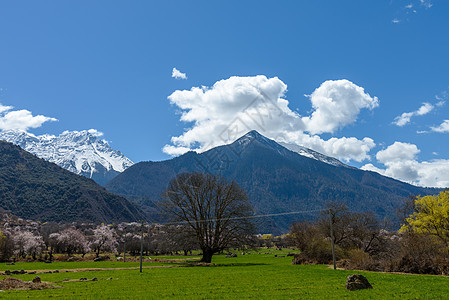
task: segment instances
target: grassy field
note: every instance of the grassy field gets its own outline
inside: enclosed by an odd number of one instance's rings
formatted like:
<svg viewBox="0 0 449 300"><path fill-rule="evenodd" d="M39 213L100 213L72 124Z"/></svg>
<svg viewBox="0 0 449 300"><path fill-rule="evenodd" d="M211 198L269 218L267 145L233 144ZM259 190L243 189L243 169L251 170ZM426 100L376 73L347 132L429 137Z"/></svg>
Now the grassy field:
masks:
<svg viewBox="0 0 449 300"><path fill-rule="evenodd" d="M156 268L147 268L141 273L136 269L116 269L120 268L138 268L139 264L135 262L65 262L49 264L33 263L25 263L12 266L1 265L1 270L9 269L40 270L57 270L72 269L72 272L47 273L39 275L43 280L62 287L58 289L29 291L4 291L0 293L0 298L43 298L60 297L68 299L146 298L154 299L167 298L194 299L241 298L301 299L320 298L388 299L392 298L411 299L434 299L449 298L449 278L440 276L405 275L368 272L333 270L324 265L312 266L291 265L291 257L274 257L274 253L269 254L254 254L228 258L221 256L214 256L212 266L201 266L185 267L186 263L159 263L147 262L143 266ZM372 290L349 292L344 287L346 276L357 273L365 275L374 287ZM83 268L115 268L114 270L73 272L73 270ZM27 274L13 276L24 280L32 280L36 275ZM90 279L97 277L99 281L77 281L84 277Z"/></svg>

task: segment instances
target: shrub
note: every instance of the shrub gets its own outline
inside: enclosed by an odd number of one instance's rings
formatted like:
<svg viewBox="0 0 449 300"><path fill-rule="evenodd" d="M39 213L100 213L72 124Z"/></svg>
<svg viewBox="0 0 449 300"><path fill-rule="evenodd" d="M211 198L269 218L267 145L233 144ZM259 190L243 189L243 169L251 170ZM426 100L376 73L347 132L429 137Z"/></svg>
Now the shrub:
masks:
<svg viewBox="0 0 449 300"><path fill-rule="evenodd" d="M447 249L443 243L433 236L425 234L407 233L400 239L400 251L394 256L391 259L382 261L383 269L390 272L399 272L423 274L433 274L438 275L443 274L447 274L449 267L449 257Z"/></svg>
<svg viewBox="0 0 449 300"><path fill-rule="evenodd" d="M348 259L338 261L338 266L342 268L356 270L382 271L379 262L375 261L369 254L364 251L360 249L352 249L347 252Z"/></svg>
<svg viewBox="0 0 449 300"><path fill-rule="evenodd" d="M328 264L332 263L333 258L331 244L329 240L324 238L319 237L314 239L313 239L308 243L303 252L295 256L293 260L293 264ZM336 245L335 248L336 260L339 260L345 257L344 251L340 247Z"/></svg>

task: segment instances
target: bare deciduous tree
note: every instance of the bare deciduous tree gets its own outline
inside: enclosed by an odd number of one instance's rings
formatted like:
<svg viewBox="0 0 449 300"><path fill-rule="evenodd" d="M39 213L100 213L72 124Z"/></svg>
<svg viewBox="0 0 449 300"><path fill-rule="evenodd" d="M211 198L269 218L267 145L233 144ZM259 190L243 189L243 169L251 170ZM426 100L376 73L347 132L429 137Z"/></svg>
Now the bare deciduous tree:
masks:
<svg viewBox="0 0 449 300"><path fill-rule="evenodd" d="M174 217L176 221L184 223L192 229L198 241L199 246L203 253L202 262L210 263L212 258L213 254L223 250L237 242L244 243L246 238L254 232L254 227L249 218L253 211L246 193L238 184L233 181L229 182L220 176L200 173L185 173L179 175L169 183L167 190L162 194L165 199L161 204L170 215Z"/></svg>

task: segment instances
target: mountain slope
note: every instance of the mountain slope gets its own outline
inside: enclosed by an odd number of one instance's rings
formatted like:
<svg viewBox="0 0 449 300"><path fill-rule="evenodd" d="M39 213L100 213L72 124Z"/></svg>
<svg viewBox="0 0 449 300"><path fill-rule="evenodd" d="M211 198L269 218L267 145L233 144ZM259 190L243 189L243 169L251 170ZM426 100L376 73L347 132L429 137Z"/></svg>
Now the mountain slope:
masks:
<svg viewBox="0 0 449 300"><path fill-rule="evenodd" d="M94 130L74 131L66 131L58 136L47 135L35 136L22 130L9 130L0 132L0 140L4 140L15 144L19 146L23 149L35 155L48 161L53 162L66 169L74 173L90 178L103 185L124 170L134 163L130 160L119 151L113 150L108 143L100 138L101 134Z"/></svg>
<svg viewBox="0 0 449 300"><path fill-rule="evenodd" d="M403 199L411 195L436 193L437 190L419 188L375 173L341 165L334 165L301 155L291 151L254 131L252 131L231 144L215 148L200 154L190 152L170 160L159 162L142 162L131 167L107 184L106 189L122 195L147 207L147 211L155 218L159 218L157 211L157 203L160 199L160 195L172 178L181 172L204 172L217 173L234 180L246 189L257 214L273 214L287 212L318 210L323 208L326 202L335 200L343 202L356 211L372 211L379 217L394 217L396 209ZM291 222L298 219L316 217L317 212L302 214L263 219L258 229L262 232L280 233L287 231Z"/></svg>
<svg viewBox="0 0 449 300"><path fill-rule="evenodd" d="M66 222L77 221L103 222L136 221L145 218L142 212L125 198L110 193L90 179L72 173L54 164L39 158L10 143L0 141L0 207L7 210L23 218L45 221L62 221Z"/></svg>
<svg viewBox="0 0 449 300"><path fill-rule="evenodd" d="M294 144L282 143L278 143L282 146L286 148L303 156L305 156L326 163L336 166L345 167L351 168L351 167L343 163L337 159L332 157L327 156L313 150L309 149L305 147Z"/></svg>

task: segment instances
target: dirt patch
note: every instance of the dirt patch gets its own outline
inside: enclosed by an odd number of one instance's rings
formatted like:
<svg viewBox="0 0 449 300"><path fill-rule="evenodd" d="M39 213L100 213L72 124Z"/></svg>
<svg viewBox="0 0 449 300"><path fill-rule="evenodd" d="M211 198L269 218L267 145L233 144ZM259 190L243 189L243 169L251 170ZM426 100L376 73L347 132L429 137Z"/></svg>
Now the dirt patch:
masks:
<svg viewBox="0 0 449 300"><path fill-rule="evenodd" d="M23 280L11 277L8 277L0 281L0 290L36 290L49 289L60 288L44 282L35 283L30 281L23 281Z"/></svg>
<svg viewBox="0 0 449 300"><path fill-rule="evenodd" d="M45 274L56 273L85 272L96 271L94 272L103 271L124 270L135 270L141 268L139 267L125 267L121 268L77 268L69 269L47 270L28 270L28 274ZM143 269L166 268L185 267L189 265L168 265L166 266L143 266Z"/></svg>

